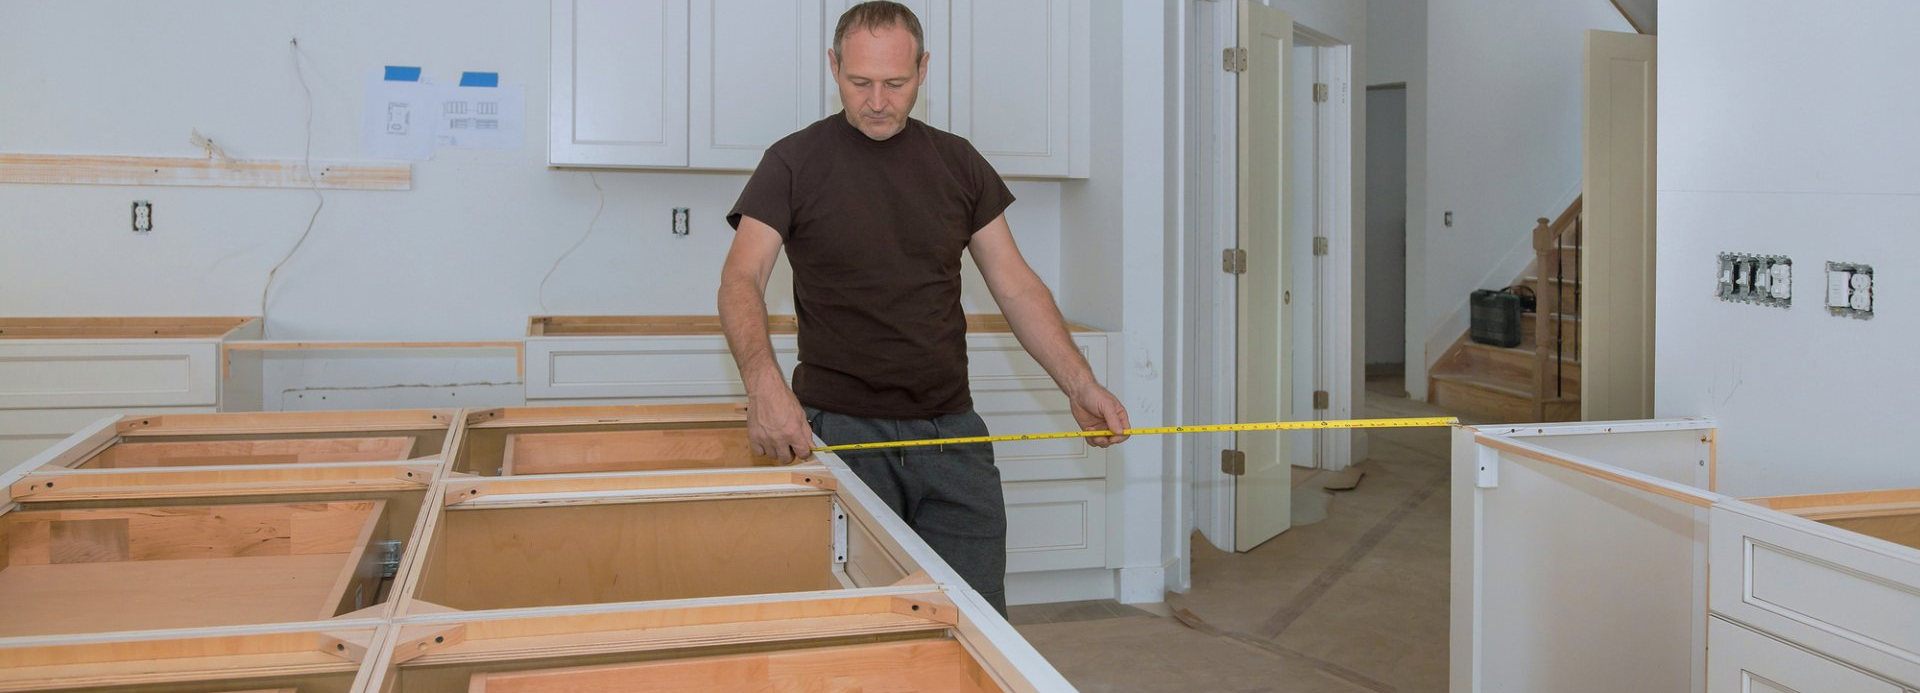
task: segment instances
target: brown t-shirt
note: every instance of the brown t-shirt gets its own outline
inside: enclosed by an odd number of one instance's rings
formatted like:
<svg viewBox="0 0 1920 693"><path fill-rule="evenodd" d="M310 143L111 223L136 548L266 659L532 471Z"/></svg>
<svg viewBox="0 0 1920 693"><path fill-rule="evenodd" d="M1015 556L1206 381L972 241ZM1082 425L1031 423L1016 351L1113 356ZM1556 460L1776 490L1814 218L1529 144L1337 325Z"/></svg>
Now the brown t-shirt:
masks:
<svg viewBox="0 0 1920 693"><path fill-rule="evenodd" d="M780 232L793 273L800 362L793 375L793 389L803 405L846 415L893 419L928 418L967 411L973 407L967 382L966 321L961 306L961 256L973 233L997 218L1015 199L1001 178L967 140L911 119L901 132L886 140L873 141L849 123L842 112L825 118L775 143L765 154L727 219L737 229L744 214Z"/></svg>

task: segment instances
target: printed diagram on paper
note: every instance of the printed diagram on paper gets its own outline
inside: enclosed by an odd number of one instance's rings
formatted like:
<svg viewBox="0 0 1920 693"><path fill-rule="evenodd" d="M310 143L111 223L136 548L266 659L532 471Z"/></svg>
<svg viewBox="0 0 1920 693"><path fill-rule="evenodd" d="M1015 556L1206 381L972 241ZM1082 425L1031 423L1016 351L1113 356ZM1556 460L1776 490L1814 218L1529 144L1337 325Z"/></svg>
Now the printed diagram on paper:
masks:
<svg viewBox="0 0 1920 693"><path fill-rule="evenodd" d="M436 123L436 143L437 147L504 148L518 147L524 138L524 95L521 86L511 85L502 87L446 87L440 101Z"/></svg>

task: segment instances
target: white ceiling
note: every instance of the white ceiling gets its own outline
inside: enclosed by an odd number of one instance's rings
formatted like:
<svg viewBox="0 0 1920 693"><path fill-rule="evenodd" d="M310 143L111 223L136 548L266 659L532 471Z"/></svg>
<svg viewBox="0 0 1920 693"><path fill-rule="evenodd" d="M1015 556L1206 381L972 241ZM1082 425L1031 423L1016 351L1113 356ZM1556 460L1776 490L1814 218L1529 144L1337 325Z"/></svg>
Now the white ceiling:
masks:
<svg viewBox="0 0 1920 693"><path fill-rule="evenodd" d="M1657 10L1658 0L1613 0L1614 4L1642 34L1657 34Z"/></svg>

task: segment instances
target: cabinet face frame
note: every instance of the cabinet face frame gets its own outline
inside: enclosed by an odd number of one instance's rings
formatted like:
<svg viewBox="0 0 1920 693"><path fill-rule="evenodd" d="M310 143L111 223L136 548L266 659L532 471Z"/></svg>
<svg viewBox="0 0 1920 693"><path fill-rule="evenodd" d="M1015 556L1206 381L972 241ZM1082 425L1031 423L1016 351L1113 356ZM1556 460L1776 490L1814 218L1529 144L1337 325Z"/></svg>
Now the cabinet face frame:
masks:
<svg viewBox="0 0 1920 693"><path fill-rule="evenodd" d="M274 412L207 414L128 415L103 419L7 472L0 472L0 505L8 501L35 503L178 497L258 496L282 493L425 491L454 446L458 409L345 412ZM348 462L304 462L279 459L267 464L233 464L229 458L212 465L85 468L103 452L124 444L232 441L298 440L320 438L376 438L413 437L407 458Z"/></svg>
<svg viewBox="0 0 1920 693"><path fill-rule="evenodd" d="M0 692L47 692L113 686L191 685L205 691L277 690L296 687L314 693L347 693L361 690L372 677L374 659L392 628L375 619L358 618L268 626L212 628L182 631L24 639L0 639Z"/></svg>

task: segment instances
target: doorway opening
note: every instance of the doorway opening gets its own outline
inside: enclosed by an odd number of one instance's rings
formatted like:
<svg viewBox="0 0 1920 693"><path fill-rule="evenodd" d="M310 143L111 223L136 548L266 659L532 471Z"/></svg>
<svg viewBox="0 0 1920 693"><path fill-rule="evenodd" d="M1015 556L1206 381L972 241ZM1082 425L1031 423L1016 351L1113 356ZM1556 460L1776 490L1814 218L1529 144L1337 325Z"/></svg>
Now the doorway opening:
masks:
<svg viewBox="0 0 1920 693"><path fill-rule="evenodd" d="M1366 141L1367 145L1366 191L1365 294L1365 378L1400 380L1404 377L1406 361L1406 219L1407 89L1405 83L1371 85L1367 89Z"/></svg>
<svg viewBox="0 0 1920 693"><path fill-rule="evenodd" d="M1266 389L1288 420L1352 418L1358 395L1360 351L1355 345L1355 265L1351 46L1287 19L1285 32L1271 39L1282 44L1277 74L1259 76L1259 85L1278 88L1276 111L1251 134L1279 152L1261 151L1273 163L1271 172L1243 170L1252 145L1239 119L1251 105L1239 101L1244 74L1222 69L1222 51L1241 44L1237 15L1246 8L1237 3L1190 3L1188 7L1185 131L1185 238L1182 408L1194 422L1263 421L1241 398L1243 337L1237 329L1249 305L1240 296L1265 253L1267 272L1283 275L1260 280L1283 311L1262 305L1266 325L1287 335L1252 358L1281 366ZM1231 473L1233 451L1245 451L1239 468L1251 475L1256 466L1253 452L1231 434L1187 435L1181 446L1191 484L1192 527L1221 550L1246 549L1285 527L1239 532L1248 512L1250 477ZM1276 454L1294 468L1343 469L1353 462L1353 438L1349 430L1286 434ZM1244 234L1249 204L1278 216L1259 238L1272 238L1268 248L1257 252ZM1259 480L1258 503L1283 507L1289 501L1286 464L1276 478ZM1245 250L1249 274L1223 272L1223 256ZM1283 183L1252 194L1241 191L1249 177Z"/></svg>

